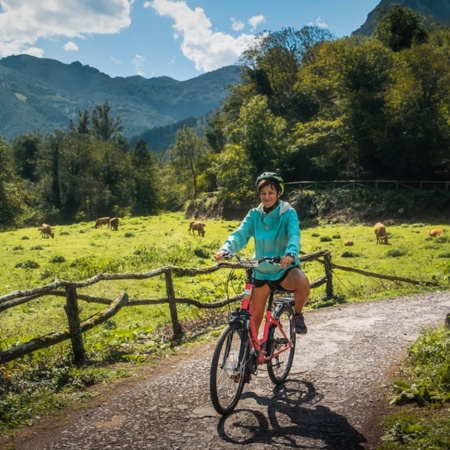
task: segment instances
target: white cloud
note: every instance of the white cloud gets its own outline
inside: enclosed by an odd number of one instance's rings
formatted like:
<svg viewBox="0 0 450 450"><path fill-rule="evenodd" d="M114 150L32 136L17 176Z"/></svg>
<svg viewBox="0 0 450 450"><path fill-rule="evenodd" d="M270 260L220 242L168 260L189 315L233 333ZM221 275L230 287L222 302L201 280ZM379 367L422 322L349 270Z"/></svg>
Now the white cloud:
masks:
<svg viewBox="0 0 450 450"><path fill-rule="evenodd" d="M33 46L40 39L47 39L57 37L78 38L90 34L104 34L117 33L131 24L130 18L131 6L135 0L66 0L62 1L48 0L35 1L25 0L0 0L0 57L10 56L8 55L25 53L42 56L43 50Z"/></svg>
<svg viewBox="0 0 450 450"><path fill-rule="evenodd" d="M185 57L194 62L196 70L211 71L227 65L235 64L242 53L255 39L254 35L246 34L242 34L236 37L220 32L216 32L212 31L212 24L202 8L190 9L185 1L165 0L153 0L144 2L144 7L148 8L151 7L161 16L168 16L174 20L173 28L175 32L174 36L181 39L181 50Z"/></svg>
<svg viewBox="0 0 450 450"><path fill-rule="evenodd" d="M145 61L145 57L142 56L138 54L136 54L132 61L133 66L135 67L136 73L136 74L144 77L145 75L144 69Z"/></svg>
<svg viewBox="0 0 450 450"><path fill-rule="evenodd" d="M254 16L249 19L248 22L251 26L253 31L261 24L265 22L265 17L262 15L256 15L258 16Z"/></svg>
<svg viewBox="0 0 450 450"><path fill-rule="evenodd" d="M240 31L244 29L245 25L243 22L238 20L234 18L231 18L232 24L232 29L235 31Z"/></svg>
<svg viewBox="0 0 450 450"><path fill-rule="evenodd" d="M79 47L74 42L70 41L66 43L63 48L64 48L65 51L79 51Z"/></svg>
<svg viewBox="0 0 450 450"><path fill-rule="evenodd" d="M313 26L317 26L321 28L329 28L327 23L322 20L320 16L316 19L315 23L310 23L307 25Z"/></svg>

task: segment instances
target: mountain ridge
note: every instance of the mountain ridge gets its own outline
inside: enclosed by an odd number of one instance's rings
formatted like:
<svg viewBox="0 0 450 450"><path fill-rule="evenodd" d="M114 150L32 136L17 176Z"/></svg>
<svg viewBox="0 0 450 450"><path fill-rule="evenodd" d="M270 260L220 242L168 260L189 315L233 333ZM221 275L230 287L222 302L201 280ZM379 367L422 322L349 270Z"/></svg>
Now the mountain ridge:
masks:
<svg viewBox="0 0 450 450"><path fill-rule="evenodd" d="M141 135L154 128L171 126L190 118L202 118L218 108L229 93L229 87L238 83L240 79L239 66L228 66L182 82L166 76L147 79L138 75L127 77L111 77L95 68L77 61L67 64L49 58L38 58L28 55L16 55L0 59L0 135L9 140L23 133L36 132L45 134L56 129L66 130L71 119L76 125L78 118L78 113L86 110L91 113L96 105L108 102L114 117L121 116L124 128L124 137L130 139ZM377 19L394 3L398 3L430 18L439 23L450 23L450 0L381 0L379 4L369 13L365 23L351 34L371 35L375 27Z"/></svg>
<svg viewBox="0 0 450 450"><path fill-rule="evenodd" d="M96 104L103 104L106 100L110 105L114 116L120 115L123 121L125 137L129 138L157 126L169 125L189 117L201 117L218 108L228 92L229 87L237 83L240 79L238 66L228 66L186 81L178 81L166 76L147 79L139 76L113 78L90 66L85 66L78 62L67 64L52 59L38 58L27 55L17 55L0 59L0 135L8 139L27 132L38 131L44 134L56 128L67 129L70 119L77 123L79 111L92 111Z"/></svg>
<svg viewBox="0 0 450 450"><path fill-rule="evenodd" d="M356 30L351 35L361 35L370 36L375 29L377 19L381 17L387 9L395 3L411 9L416 12L437 23L442 24L450 24L450 0L381 0L379 4L369 13L365 22Z"/></svg>

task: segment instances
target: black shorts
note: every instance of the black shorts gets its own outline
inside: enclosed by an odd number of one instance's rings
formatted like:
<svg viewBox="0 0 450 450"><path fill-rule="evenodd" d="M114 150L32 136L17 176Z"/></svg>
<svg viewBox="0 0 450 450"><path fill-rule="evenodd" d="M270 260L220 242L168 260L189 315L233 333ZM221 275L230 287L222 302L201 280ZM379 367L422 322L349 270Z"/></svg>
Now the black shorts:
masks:
<svg viewBox="0 0 450 450"><path fill-rule="evenodd" d="M299 268L298 264L289 268L288 268L280 278L276 280L259 280L255 278L252 279L253 284L256 288L261 287L267 284L272 288L276 290L284 291L288 291L289 290L283 288L280 284L287 276L290 271L295 268Z"/></svg>

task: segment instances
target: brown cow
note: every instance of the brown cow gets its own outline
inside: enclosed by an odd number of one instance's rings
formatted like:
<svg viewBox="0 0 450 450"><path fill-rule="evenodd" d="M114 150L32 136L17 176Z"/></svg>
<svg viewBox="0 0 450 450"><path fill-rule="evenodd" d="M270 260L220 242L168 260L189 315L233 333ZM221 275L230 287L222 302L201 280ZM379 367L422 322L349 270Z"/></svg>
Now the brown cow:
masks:
<svg viewBox="0 0 450 450"><path fill-rule="evenodd" d="M354 244L355 243L351 240L348 240L344 242L344 246L353 246Z"/></svg>
<svg viewBox="0 0 450 450"><path fill-rule="evenodd" d="M111 218L109 217L102 217L104 218L100 218L96 219L96 221L94 227L96 228L100 227L101 229L103 225L107 225L109 229L110 223Z"/></svg>
<svg viewBox="0 0 450 450"><path fill-rule="evenodd" d="M194 221L191 221L189 225L189 233L195 234L195 230L196 231L198 232L198 236L199 235L205 236L205 232L204 227L207 226L203 223Z"/></svg>
<svg viewBox="0 0 450 450"><path fill-rule="evenodd" d="M386 230L386 227L381 223L379 222L374 225L374 229L376 237L376 241L378 245L378 243L383 243L388 244L388 238Z"/></svg>
<svg viewBox="0 0 450 450"><path fill-rule="evenodd" d="M436 237L440 236L445 233L445 230L443 229L434 229L429 231L429 236Z"/></svg>
<svg viewBox="0 0 450 450"><path fill-rule="evenodd" d="M50 235L53 239L54 237L54 233L52 230L50 225L43 223L40 230L41 232L41 237L44 238L48 238Z"/></svg>
<svg viewBox="0 0 450 450"><path fill-rule="evenodd" d="M119 219L116 217L112 218L111 218L109 222L109 227L110 225L111 230L113 230L117 231L118 229L119 223Z"/></svg>

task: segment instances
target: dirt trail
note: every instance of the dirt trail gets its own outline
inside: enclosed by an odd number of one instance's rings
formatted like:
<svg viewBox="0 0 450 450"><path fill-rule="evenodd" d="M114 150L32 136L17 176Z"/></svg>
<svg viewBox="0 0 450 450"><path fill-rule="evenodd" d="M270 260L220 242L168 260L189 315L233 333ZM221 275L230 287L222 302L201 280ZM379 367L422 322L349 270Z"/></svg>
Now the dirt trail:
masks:
<svg viewBox="0 0 450 450"><path fill-rule="evenodd" d="M374 449L380 435L379 425L387 406L386 394L394 370L404 356L407 345L416 339L423 326L444 324L445 315L450 311L450 292L339 306L305 313L309 332L298 340L295 362L287 383L275 390L264 371L260 371L245 388L235 413L226 418L219 417L212 408L209 397L209 368L214 343L195 348L191 357L167 361L157 369L146 368L143 378L130 380L110 388L108 393L98 398L95 406L77 411L69 411L64 418L43 421L0 444L1 448L24 450L69 450L220 449L282 449L291 448L314 449Z"/></svg>

